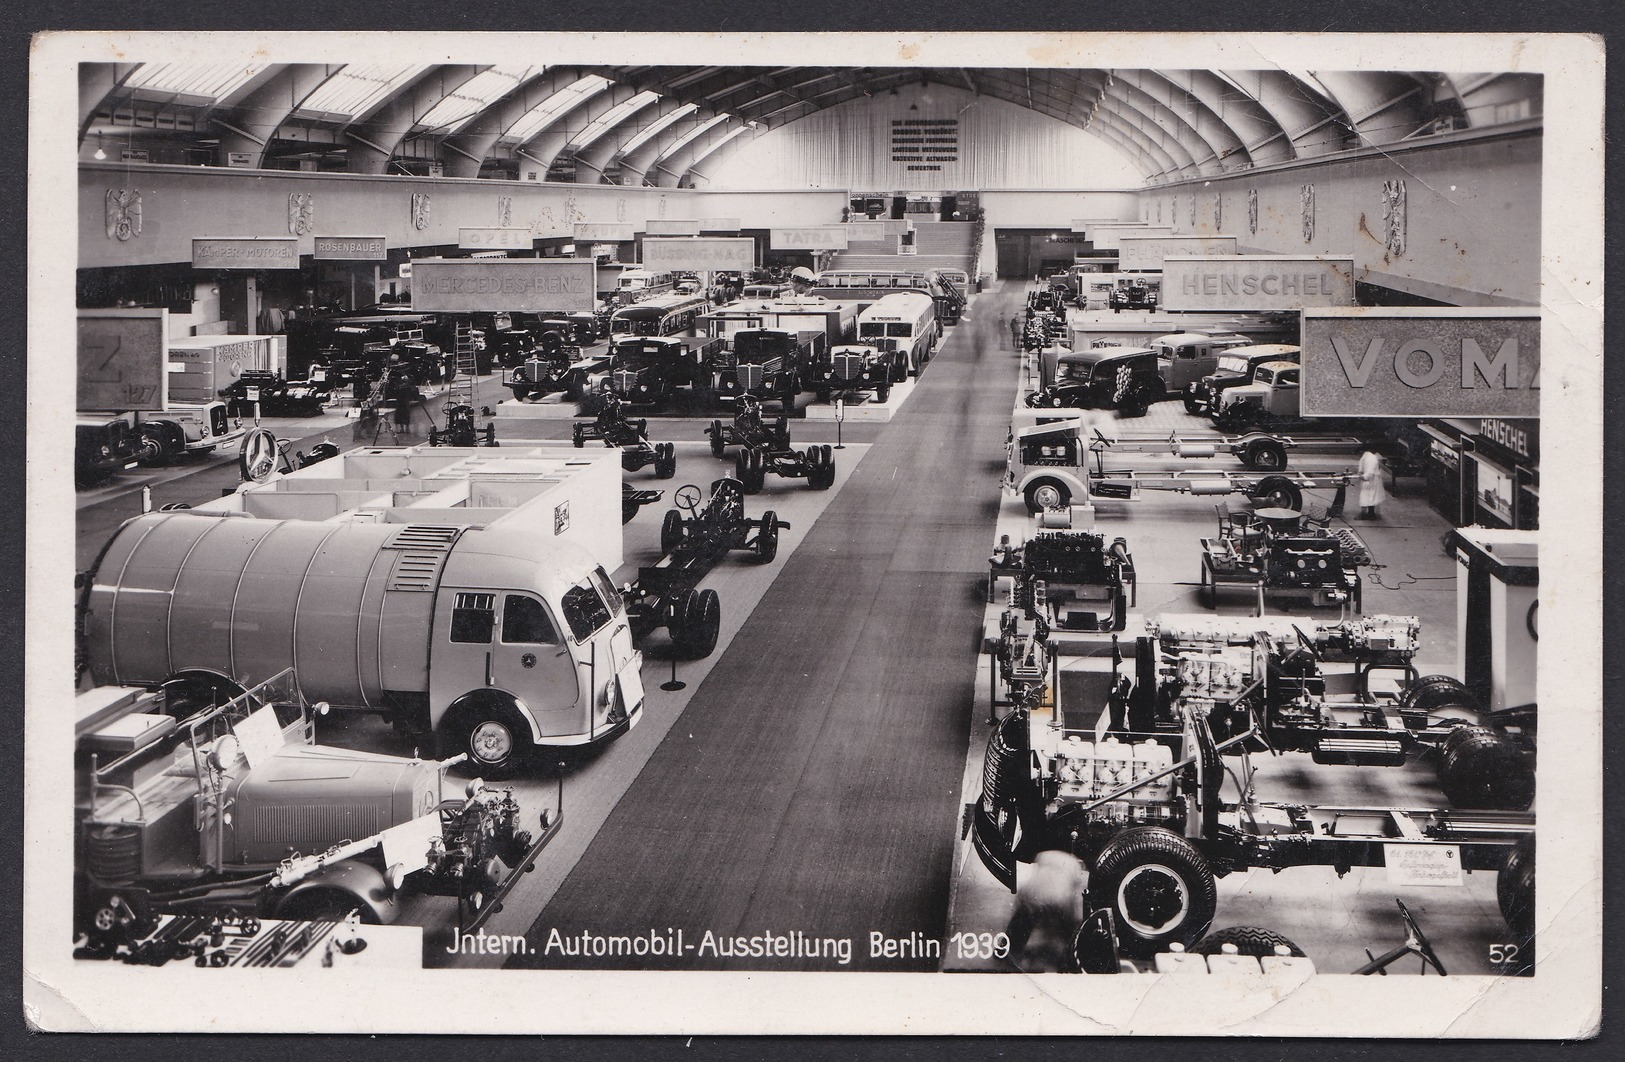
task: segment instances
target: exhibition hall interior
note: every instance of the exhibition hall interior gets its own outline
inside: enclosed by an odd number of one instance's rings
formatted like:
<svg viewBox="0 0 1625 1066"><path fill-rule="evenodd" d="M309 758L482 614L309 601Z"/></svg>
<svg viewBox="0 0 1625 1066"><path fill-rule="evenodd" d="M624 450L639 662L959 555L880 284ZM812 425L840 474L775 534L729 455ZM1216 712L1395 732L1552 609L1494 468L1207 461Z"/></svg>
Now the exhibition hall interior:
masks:
<svg viewBox="0 0 1625 1066"><path fill-rule="evenodd" d="M352 61L89 61L78 65L75 454L74 714L72 955L82 966L949 972L995 987L1012 974L1533 974L1540 426L1542 75L1491 71L587 64L493 47L481 62L427 62L358 47Z"/></svg>

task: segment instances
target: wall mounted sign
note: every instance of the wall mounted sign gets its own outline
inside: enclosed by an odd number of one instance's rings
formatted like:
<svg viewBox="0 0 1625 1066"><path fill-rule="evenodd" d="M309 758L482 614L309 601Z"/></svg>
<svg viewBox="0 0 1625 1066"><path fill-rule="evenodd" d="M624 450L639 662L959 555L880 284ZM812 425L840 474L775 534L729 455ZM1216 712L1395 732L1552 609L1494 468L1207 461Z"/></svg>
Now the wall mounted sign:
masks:
<svg viewBox="0 0 1625 1066"><path fill-rule="evenodd" d="M771 228L770 233L770 248L774 250L845 250L848 246L848 234L845 225L790 228Z"/></svg>
<svg viewBox="0 0 1625 1066"><path fill-rule="evenodd" d="M569 311L594 309L596 264L590 259L430 259L413 260L412 307L414 311L464 312L485 311Z"/></svg>
<svg viewBox="0 0 1625 1066"><path fill-rule="evenodd" d="M80 310L78 314L77 347L77 411L161 410L167 407L168 311L162 308Z"/></svg>
<svg viewBox="0 0 1625 1066"><path fill-rule="evenodd" d="M1383 308L1305 308L1302 320L1302 377L1300 408L1304 414L1415 417L1537 418L1539 414L1540 312L1532 308Z"/></svg>
<svg viewBox="0 0 1625 1066"><path fill-rule="evenodd" d="M1163 269L1163 261L1168 256L1231 256L1237 253L1236 238L1228 235L1202 236L1181 236L1159 235L1145 236L1124 234L1116 239L1119 256L1119 269L1125 271L1157 271Z"/></svg>
<svg viewBox="0 0 1625 1066"><path fill-rule="evenodd" d="M530 250L533 245L532 231L527 227L460 227L458 244L461 249L482 250Z"/></svg>
<svg viewBox="0 0 1625 1066"><path fill-rule="evenodd" d="M1166 256L1162 258L1163 281L1160 306L1169 311L1267 311L1296 310L1307 307L1347 307L1356 303L1353 257L1315 256Z"/></svg>
<svg viewBox="0 0 1625 1066"><path fill-rule="evenodd" d="M716 237L648 237L643 241L642 262L649 269L707 271L724 270L751 270L755 265L755 242L752 238Z"/></svg>
<svg viewBox="0 0 1625 1066"><path fill-rule="evenodd" d="M387 238L383 236L332 236L316 235L314 239L313 259L320 260L384 261L388 259Z"/></svg>
<svg viewBox="0 0 1625 1066"><path fill-rule="evenodd" d="M192 266L201 269L297 269L299 265L298 239L293 237L234 237L230 238L193 238L192 243Z"/></svg>
<svg viewBox="0 0 1625 1066"><path fill-rule="evenodd" d="M669 236L697 236L700 230L700 223L698 219L650 219L646 224L645 232L650 235Z"/></svg>
<svg viewBox="0 0 1625 1066"><path fill-rule="evenodd" d="M635 229L632 223L591 223L575 222L573 228L574 240L580 243L633 241L635 235Z"/></svg>

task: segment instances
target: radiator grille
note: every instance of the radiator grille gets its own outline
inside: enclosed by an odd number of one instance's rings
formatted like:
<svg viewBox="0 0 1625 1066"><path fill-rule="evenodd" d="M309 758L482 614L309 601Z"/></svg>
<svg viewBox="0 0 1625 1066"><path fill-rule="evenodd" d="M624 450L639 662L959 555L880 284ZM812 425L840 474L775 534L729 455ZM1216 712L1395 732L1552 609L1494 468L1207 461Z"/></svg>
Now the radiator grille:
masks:
<svg viewBox="0 0 1625 1066"><path fill-rule="evenodd" d="M346 805L316 804L309 806L268 806L255 809L244 821L240 842L247 850L257 850L256 844L292 845L305 849L325 848L344 840L357 840L382 831L391 826L390 805L386 802L376 801Z"/></svg>

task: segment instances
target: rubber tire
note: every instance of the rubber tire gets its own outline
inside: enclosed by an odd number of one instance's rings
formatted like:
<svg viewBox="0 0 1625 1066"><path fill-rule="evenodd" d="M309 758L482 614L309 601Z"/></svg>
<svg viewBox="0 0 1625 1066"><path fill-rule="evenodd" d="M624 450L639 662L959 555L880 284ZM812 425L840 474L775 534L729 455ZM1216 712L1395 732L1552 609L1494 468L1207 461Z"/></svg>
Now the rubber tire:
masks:
<svg viewBox="0 0 1625 1066"><path fill-rule="evenodd" d="M660 544L662 556L668 556L685 539L684 522L681 512L675 509L668 509L663 518L660 535Z"/></svg>
<svg viewBox="0 0 1625 1066"><path fill-rule="evenodd" d="M708 431L711 452L714 458L720 459L724 457L725 447L722 424L720 420L713 420Z"/></svg>
<svg viewBox="0 0 1625 1066"><path fill-rule="evenodd" d="M1044 406L1043 398L1040 392L1027 393L1023 401L1025 407L1032 409L1040 408Z"/></svg>
<svg viewBox="0 0 1625 1066"><path fill-rule="evenodd" d="M530 397L531 391L529 387L523 386L511 386L516 401L522 401L526 400Z"/></svg>
<svg viewBox="0 0 1625 1066"><path fill-rule="evenodd" d="M140 461L142 466L152 468L167 466L173 459L175 454L166 437L160 433L149 431L143 431L137 434L137 440L143 456Z"/></svg>
<svg viewBox="0 0 1625 1066"><path fill-rule="evenodd" d="M1455 808L1485 810L1526 810L1532 805L1535 794L1535 776L1533 762L1513 740L1497 730L1475 726L1459 726L1452 730L1441 748L1438 773L1440 787Z"/></svg>
<svg viewBox="0 0 1625 1066"><path fill-rule="evenodd" d="M1148 399L1142 389L1137 387L1129 389L1117 406L1117 412L1120 418L1133 418L1144 417L1149 409Z"/></svg>
<svg viewBox="0 0 1625 1066"><path fill-rule="evenodd" d="M778 542L778 531L776 512L769 510L764 512L761 519L762 525L758 535L755 550L755 561L759 564L771 563L776 557Z"/></svg>
<svg viewBox="0 0 1625 1066"><path fill-rule="evenodd" d="M835 462L830 445L816 445L809 449L809 457L817 455L817 463L815 471L809 473L808 481L811 488L820 491L828 490L833 484L835 479Z"/></svg>
<svg viewBox="0 0 1625 1066"><path fill-rule="evenodd" d="M1187 414L1196 415L1200 414L1205 408L1205 404L1190 395L1183 396L1183 403L1184 409Z"/></svg>
<svg viewBox="0 0 1625 1066"><path fill-rule="evenodd" d="M522 767L528 743L529 732L512 711L498 706L487 704L472 706L460 714L452 731L458 749L468 754L467 767L477 776L489 779L501 779L512 776ZM487 726L496 727L506 731L508 744L506 752L494 761L481 756L475 752L476 734ZM493 729L493 739L499 734Z"/></svg>
<svg viewBox="0 0 1625 1066"><path fill-rule="evenodd" d="M1403 723L1408 730L1419 731L1427 727L1427 715L1402 713L1411 710L1429 711L1455 707L1468 709L1476 714L1479 708L1477 701L1461 681L1450 675L1437 674L1420 677L1408 684L1397 701Z"/></svg>
<svg viewBox="0 0 1625 1066"><path fill-rule="evenodd" d="M1497 877L1497 897L1500 911L1514 933L1521 938L1533 937L1535 930L1535 877L1536 873L1535 852L1535 836L1531 832L1513 848Z"/></svg>
<svg viewBox="0 0 1625 1066"><path fill-rule="evenodd" d="M1277 945L1287 947L1293 957L1306 957L1305 952L1291 940L1271 930L1259 927L1241 926L1226 928L1208 933L1189 950L1193 953L1204 955L1222 955L1222 945L1228 942L1236 946L1240 955L1261 958L1274 956Z"/></svg>
<svg viewBox="0 0 1625 1066"><path fill-rule="evenodd" d="M1029 484L1023 495L1028 513L1036 515L1047 509L1047 504L1040 500L1044 489L1051 488L1055 489L1056 500L1055 507L1058 509L1068 507L1072 501L1070 491L1065 484L1052 478L1040 478Z"/></svg>
<svg viewBox="0 0 1625 1066"><path fill-rule="evenodd" d="M883 404L888 402L889 397L891 390L891 386L889 382L881 382L876 385L874 392L876 402Z"/></svg>
<svg viewBox="0 0 1625 1066"><path fill-rule="evenodd" d="M1267 476L1258 482L1256 498L1270 506L1280 506L1290 510L1302 512L1303 496L1298 486L1288 479L1280 476Z"/></svg>
<svg viewBox="0 0 1625 1066"><path fill-rule="evenodd" d="M1216 888L1214 876L1205 858L1187 840L1161 826L1140 826L1127 829L1112 838L1099 853L1089 880L1087 894L1090 908L1110 907L1116 921L1121 954L1136 958L1148 958L1175 942L1193 944L1210 926L1216 910ZM1142 931L1119 906L1120 888L1143 877L1153 878L1145 887L1166 889L1170 877L1183 897L1183 913L1171 924L1164 923Z"/></svg>
<svg viewBox="0 0 1625 1066"><path fill-rule="evenodd" d="M762 452L750 448L747 452L750 479L746 485L746 493L753 495L761 492L765 484L766 466Z"/></svg>
<svg viewBox="0 0 1625 1066"><path fill-rule="evenodd" d="M720 631L720 598L714 589L691 589L683 602L676 625L670 631L673 646L678 656L688 659L701 659L709 656L715 649Z"/></svg>
<svg viewBox="0 0 1625 1066"><path fill-rule="evenodd" d="M675 447L673 443L666 442L656 445L656 458L654 464L654 472L657 479L670 479L675 476L676 466Z"/></svg>
<svg viewBox="0 0 1625 1066"><path fill-rule="evenodd" d="M1257 441L1247 450L1246 463L1248 469L1267 472L1277 472L1285 470L1287 465L1287 453L1285 447L1274 441Z"/></svg>

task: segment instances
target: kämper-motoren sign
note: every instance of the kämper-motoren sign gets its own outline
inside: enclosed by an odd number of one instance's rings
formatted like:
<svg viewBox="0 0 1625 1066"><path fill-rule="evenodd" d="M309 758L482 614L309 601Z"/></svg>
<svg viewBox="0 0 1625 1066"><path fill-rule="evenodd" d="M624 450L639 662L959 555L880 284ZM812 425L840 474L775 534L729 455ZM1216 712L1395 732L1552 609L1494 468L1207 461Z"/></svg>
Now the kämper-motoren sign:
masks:
<svg viewBox="0 0 1625 1066"><path fill-rule="evenodd" d="M1539 417L1540 316L1534 308L1428 308L1305 308L1302 319L1300 412L1306 415L1511 418Z"/></svg>
<svg viewBox="0 0 1625 1066"><path fill-rule="evenodd" d="M418 311L459 312L490 311L560 311L593 310L595 305L595 262L590 259L419 259L413 261L412 288L412 309Z"/></svg>
<svg viewBox="0 0 1625 1066"><path fill-rule="evenodd" d="M701 271L738 270L748 271L755 266L755 240L749 237L645 237L642 243L642 262L646 269Z"/></svg>

